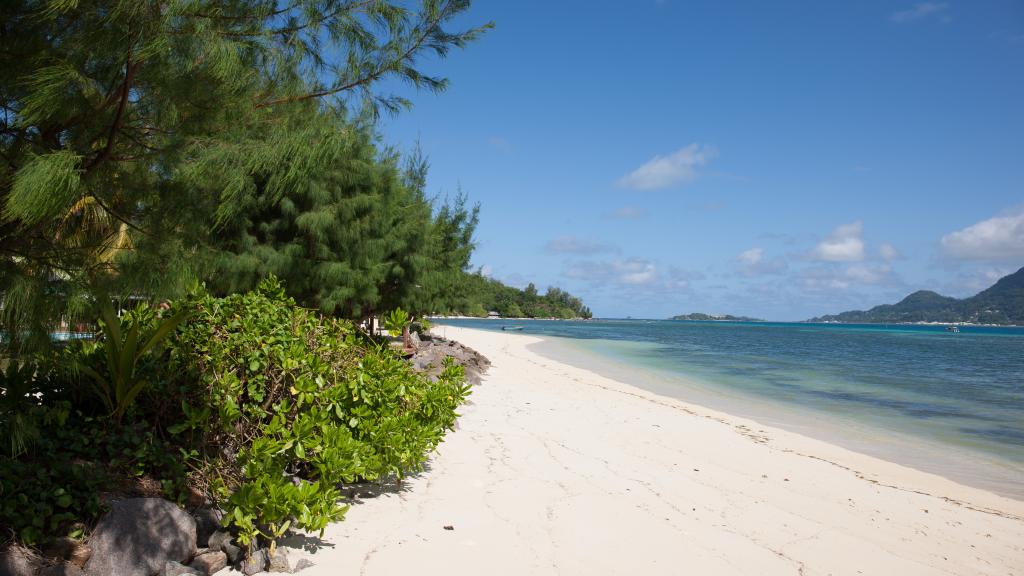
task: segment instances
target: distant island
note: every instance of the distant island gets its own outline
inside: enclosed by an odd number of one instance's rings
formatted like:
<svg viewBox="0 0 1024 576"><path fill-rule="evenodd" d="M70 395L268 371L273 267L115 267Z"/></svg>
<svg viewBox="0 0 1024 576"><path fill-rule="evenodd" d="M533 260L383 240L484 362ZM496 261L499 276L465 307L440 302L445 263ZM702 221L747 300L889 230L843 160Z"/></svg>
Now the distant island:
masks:
<svg viewBox="0 0 1024 576"><path fill-rule="evenodd" d="M897 304L880 305L865 311L850 311L813 318L809 322L864 323L929 323L1009 325L1024 325L1024 267L1016 272L1002 278L989 288L969 298L960 299L944 296L932 291L923 290L912 293Z"/></svg>
<svg viewBox="0 0 1024 576"><path fill-rule="evenodd" d="M679 315L671 317L670 320L704 321L719 321L742 322L759 322L764 320L743 316L721 315L711 315L703 313L689 313L691 314Z"/></svg>

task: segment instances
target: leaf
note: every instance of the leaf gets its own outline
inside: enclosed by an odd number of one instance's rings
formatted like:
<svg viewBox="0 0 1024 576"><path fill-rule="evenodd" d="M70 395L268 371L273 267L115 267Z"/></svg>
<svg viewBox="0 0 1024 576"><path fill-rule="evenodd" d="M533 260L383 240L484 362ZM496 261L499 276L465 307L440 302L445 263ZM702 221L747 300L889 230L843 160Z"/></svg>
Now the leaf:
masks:
<svg viewBox="0 0 1024 576"><path fill-rule="evenodd" d="M20 220L23 228L59 216L66 207L72 204L74 199L79 192L80 182L79 165L82 158L67 150L60 151L34 157L14 174L14 179L3 212L4 219L11 221Z"/></svg>
<svg viewBox="0 0 1024 576"><path fill-rule="evenodd" d="M105 293L101 293L97 297L100 310L101 319L103 323L104 334L108 342L112 341L119 345L121 341L120 321L114 310L109 297Z"/></svg>
<svg viewBox="0 0 1024 576"><path fill-rule="evenodd" d="M183 309L167 319L162 320L145 345L140 349L139 354L144 354L170 334L179 325L191 316L193 310L187 309Z"/></svg>

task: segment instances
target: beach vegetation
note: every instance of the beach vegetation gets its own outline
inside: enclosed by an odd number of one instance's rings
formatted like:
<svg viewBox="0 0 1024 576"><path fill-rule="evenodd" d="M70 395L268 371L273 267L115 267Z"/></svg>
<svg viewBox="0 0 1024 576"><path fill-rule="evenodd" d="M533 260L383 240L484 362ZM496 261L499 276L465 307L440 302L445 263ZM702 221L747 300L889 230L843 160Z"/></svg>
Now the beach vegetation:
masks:
<svg viewBox="0 0 1024 576"><path fill-rule="evenodd" d="M218 298L201 289L172 303L162 319L142 308L108 323L99 342L81 343L47 357L40 365L23 364L4 373L1 420L4 445L13 447L0 461L0 490L4 495L0 524L22 542L33 544L83 530L101 514L100 492L160 495L179 502L208 501L226 510L225 522L246 546L269 545L291 527L317 531L343 517L347 507L338 487L348 483L402 478L419 470L458 418L456 411L470 393L462 368L449 361L435 380L418 373L394 351L363 334L350 322L298 306L272 276L251 291ZM121 387L132 401L120 402L109 374L112 356L132 378L121 378ZM9 433L18 414L30 414L34 421L17 437ZM97 397L95 377L106 372L107 386ZM111 340L120 352L103 351ZM137 338L136 356L126 354Z"/></svg>

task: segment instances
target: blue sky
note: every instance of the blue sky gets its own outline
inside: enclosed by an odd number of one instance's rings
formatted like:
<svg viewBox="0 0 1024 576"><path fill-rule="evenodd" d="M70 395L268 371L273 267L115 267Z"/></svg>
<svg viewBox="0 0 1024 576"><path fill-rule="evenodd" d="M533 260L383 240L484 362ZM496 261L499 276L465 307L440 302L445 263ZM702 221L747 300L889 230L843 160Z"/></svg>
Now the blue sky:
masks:
<svg viewBox="0 0 1024 576"><path fill-rule="evenodd" d="M556 285L582 297L599 317L658 317L698 311L792 320L895 301L921 287L956 296L970 295L1024 265L1024 2L1003 0L931 2L872 1L844 2L520 1L476 0L466 22L495 21L496 28L471 47L425 67L452 80L445 94L411 94L415 108L383 122L383 141L405 151L418 142L431 161L429 191L441 196L462 190L482 206L473 266L509 284Z"/></svg>

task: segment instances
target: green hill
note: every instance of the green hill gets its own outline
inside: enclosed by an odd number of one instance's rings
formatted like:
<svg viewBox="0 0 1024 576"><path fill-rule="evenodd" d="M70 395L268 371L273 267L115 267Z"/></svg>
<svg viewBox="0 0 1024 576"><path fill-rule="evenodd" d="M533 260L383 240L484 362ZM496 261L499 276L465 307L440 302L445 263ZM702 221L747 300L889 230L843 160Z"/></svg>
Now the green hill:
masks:
<svg viewBox="0 0 1024 576"><path fill-rule="evenodd" d="M669 320L703 321L722 321L745 322L758 322L763 320L743 316L721 315L712 315L701 313L691 313L683 315L674 316Z"/></svg>
<svg viewBox="0 0 1024 576"><path fill-rule="evenodd" d="M959 299L943 296L931 291L923 290L912 293L897 304L880 305L865 311L851 311L814 318L808 322L870 323L902 323L925 322L1024 325L1024 267L1016 272L1002 278L989 288L969 298Z"/></svg>

